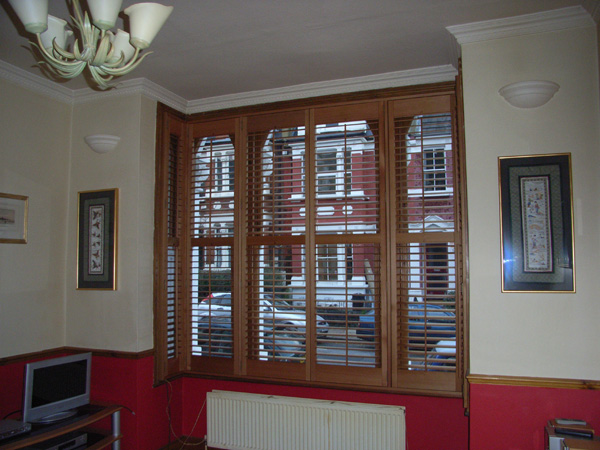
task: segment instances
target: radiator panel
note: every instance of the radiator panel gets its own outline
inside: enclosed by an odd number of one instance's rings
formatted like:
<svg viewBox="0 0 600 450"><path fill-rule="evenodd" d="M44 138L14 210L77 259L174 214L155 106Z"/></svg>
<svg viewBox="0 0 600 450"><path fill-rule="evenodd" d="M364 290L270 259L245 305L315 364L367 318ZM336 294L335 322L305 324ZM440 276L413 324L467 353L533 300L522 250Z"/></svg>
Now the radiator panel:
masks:
<svg viewBox="0 0 600 450"><path fill-rule="evenodd" d="M207 442L210 447L234 450L405 450L405 407L330 401L223 391L212 391L207 394Z"/></svg>

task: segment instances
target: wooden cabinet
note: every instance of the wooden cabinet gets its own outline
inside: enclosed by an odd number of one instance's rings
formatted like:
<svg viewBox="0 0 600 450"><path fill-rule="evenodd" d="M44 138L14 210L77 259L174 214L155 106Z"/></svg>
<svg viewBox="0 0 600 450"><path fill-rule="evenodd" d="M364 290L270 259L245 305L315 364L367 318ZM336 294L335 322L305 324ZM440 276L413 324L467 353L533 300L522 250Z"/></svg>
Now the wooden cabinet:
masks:
<svg viewBox="0 0 600 450"><path fill-rule="evenodd" d="M87 434L87 443L85 447L76 447L91 450L107 449L110 445L112 450L120 450L120 441L122 437L120 429L120 412L123 407L116 405L107 406L89 405L80 409L76 417L54 424L44 425L35 425L31 432L20 435L5 441L0 441L0 450L14 450L21 449L42 444L41 448L46 448L42 445L54 440L58 443L71 441L76 435ZM111 418L111 430L109 431L93 428L94 424L109 417Z"/></svg>

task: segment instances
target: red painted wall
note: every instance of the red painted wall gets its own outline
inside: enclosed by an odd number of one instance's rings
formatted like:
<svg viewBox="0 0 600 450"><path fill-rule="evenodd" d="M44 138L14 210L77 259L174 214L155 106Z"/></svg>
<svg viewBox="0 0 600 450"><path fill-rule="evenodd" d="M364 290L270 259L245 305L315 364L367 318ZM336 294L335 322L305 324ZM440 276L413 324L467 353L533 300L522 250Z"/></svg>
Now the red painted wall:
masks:
<svg viewBox="0 0 600 450"><path fill-rule="evenodd" d="M568 389L513 386L483 385L472 384L470 390L470 450L477 450L541 450L545 449L544 436L544 427L549 419L559 417L576 418L586 420L600 435L600 391Z"/></svg>
<svg viewBox="0 0 600 450"><path fill-rule="evenodd" d="M156 450L169 442L169 423L167 408L169 398L173 431L176 435L187 434L200 437L206 435L206 410L200 412L208 391L215 389L334 400L406 406L407 448L411 450L443 449L448 450L518 450L544 450L544 426L549 418L570 417L587 420L600 435L600 390L585 390L472 384L470 390L470 418L465 417L460 399L413 396L238 382L197 378L184 378L153 388L153 358L130 359L95 356L93 360L92 397L94 401L118 403L134 411L135 416L125 408L121 414L124 438L122 447L131 450ZM0 365L0 419L21 408L24 363Z"/></svg>
<svg viewBox="0 0 600 450"><path fill-rule="evenodd" d="M462 400L430 397L410 396L326 389L322 389L192 378L182 378L155 388L153 386L153 358L130 359L94 356L92 363L92 401L121 404L125 407L121 413L122 448L130 450L153 450L158 449L182 434L203 437L206 433L206 411L203 407L207 392L216 389L334 400L406 406L407 440L409 449L426 450L430 449L463 450L468 448L468 422L462 407ZM0 366L0 413L2 417L13 411L21 409L24 362ZM173 427L173 434L169 435L169 426ZM111 425L107 420L105 426Z"/></svg>
<svg viewBox="0 0 600 450"><path fill-rule="evenodd" d="M181 402L183 421L182 434L203 437L206 433L206 410L204 405L206 393L214 389L309 398L406 406L407 448L413 450L455 450L464 450L468 448L468 420L464 415L461 399L413 396L311 388L202 379L198 378L186 378L182 380L182 393Z"/></svg>

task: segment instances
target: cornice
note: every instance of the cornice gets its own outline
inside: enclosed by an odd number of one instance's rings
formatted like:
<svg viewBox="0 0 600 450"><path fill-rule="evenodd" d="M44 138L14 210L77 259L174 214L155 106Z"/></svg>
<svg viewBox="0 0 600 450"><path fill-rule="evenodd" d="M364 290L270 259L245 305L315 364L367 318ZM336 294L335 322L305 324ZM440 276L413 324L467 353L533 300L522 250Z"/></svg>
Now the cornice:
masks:
<svg viewBox="0 0 600 450"><path fill-rule="evenodd" d="M136 94L140 94L152 99L160 102L178 111L185 113L187 109L187 100L171 92L157 84L145 78L135 78L137 79L126 80L115 84L116 88L105 91L97 91L87 88L74 91L74 103L78 104L114 97Z"/></svg>
<svg viewBox="0 0 600 450"><path fill-rule="evenodd" d="M298 85L281 88L227 95L189 101L146 79L142 78L123 81L116 84L116 88L105 91L96 91L88 88L75 90L71 90L47 79L11 65L0 60L0 77L25 88L67 104L79 104L123 95L140 94L149 97L185 114L190 114L253 105L321 96L406 86L420 84L428 84L455 80L458 72L453 66L449 65L402 71L380 74L369 76Z"/></svg>
<svg viewBox="0 0 600 450"><path fill-rule="evenodd" d="M270 103L314 97L381 89L414 85L453 81L459 72L451 65L446 65L410 70L322 82L310 83L273 89L195 100L188 103L188 114L240 107L266 103Z"/></svg>
<svg viewBox="0 0 600 450"><path fill-rule="evenodd" d="M455 38L459 45L470 43L545 32L550 32L573 28L577 28L595 25L594 19L582 6L574 6L554 10L500 19L477 22L461 25L448 26L446 28Z"/></svg>
<svg viewBox="0 0 600 450"><path fill-rule="evenodd" d="M72 104L74 99L74 91L43 77L34 74L0 60L0 77L19 86L58 101L63 103Z"/></svg>

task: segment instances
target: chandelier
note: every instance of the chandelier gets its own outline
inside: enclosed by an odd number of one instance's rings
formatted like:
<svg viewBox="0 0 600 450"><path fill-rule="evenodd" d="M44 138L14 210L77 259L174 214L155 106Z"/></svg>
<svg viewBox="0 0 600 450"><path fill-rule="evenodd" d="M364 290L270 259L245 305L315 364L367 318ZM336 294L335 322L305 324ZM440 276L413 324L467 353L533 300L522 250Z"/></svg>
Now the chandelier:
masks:
<svg viewBox="0 0 600 450"><path fill-rule="evenodd" d="M101 89L107 89L112 87L108 82L114 77L125 75L135 69L150 52L139 53L149 46L173 10L173 6L166 6L155 3L139 3L130 6L123 11L129 17L130 33L119 29L114 34L111 30L115 25L123 0L87 0L92 19L91 23L87 11L83 16L78 0L70 0L73 6L72 24L68 30L66 21L48 14L48 0L8 0L27 31L36 35L38 41L30 43L39 49L44 60L39 62L50 68L52 72L60 77L69 79L78 76L87 67L92 77ZM75 38L72 51L68 50L68 39L75 31L80 38Z"/></svg>

